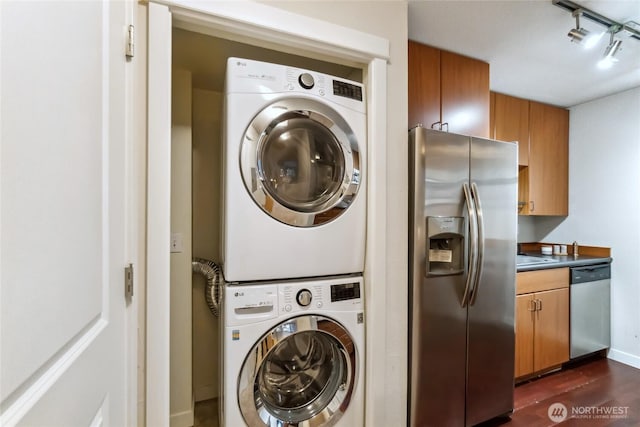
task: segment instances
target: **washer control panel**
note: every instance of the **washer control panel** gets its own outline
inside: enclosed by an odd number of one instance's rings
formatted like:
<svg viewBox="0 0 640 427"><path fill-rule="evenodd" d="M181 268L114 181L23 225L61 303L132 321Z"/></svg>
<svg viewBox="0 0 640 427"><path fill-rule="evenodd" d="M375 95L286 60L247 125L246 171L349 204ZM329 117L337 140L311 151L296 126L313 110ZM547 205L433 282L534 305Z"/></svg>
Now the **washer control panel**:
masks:
<svg viewBox="0 0 640 427"><path fill-rule="evenodd" d="M299 305L305 307L310 305L312 300L312 292L307 289L303 289L299 291L298 292L296 296L296 300Z"/></svg>
<svg viewBox="0 0 640 427"><path fill-rule="evenodd" d="M331 285L331 301L334 302L347 300L360 299L360 283L354 282L355 283L350 283Z"/></svg>
<svg viewBox="0 0 640 427"><path fill-rule="evenodd" d="M314 77L309 73L303 73L298 76L298 81L301 86L306 89L312 89L315 83Z"/></svg>
<svg viewBox="0 0 640 427"><path fill-rule="evenodd" d="M316 311L320 310L327 311L347 311L363 309L362 286L362 279L359 277L354 277L335 280L310 280L305 282L291 283L283 283L279 285L279 315L292 314L299 312Z"/></svg>

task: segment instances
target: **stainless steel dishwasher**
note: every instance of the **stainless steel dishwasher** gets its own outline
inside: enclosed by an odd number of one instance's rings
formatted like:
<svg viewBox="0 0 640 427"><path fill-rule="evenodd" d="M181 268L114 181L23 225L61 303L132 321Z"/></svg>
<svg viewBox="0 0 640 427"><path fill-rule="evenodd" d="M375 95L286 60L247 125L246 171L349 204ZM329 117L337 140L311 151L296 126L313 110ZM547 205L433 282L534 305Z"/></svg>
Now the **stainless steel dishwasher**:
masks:
<svg viewBox="0 0 640 427"><path fill-rule="evenodd" d="M610 279L611 275L610 264L599 264L595 265L571 268L570 297L571 320L570 327L570 357L575 358L610 347Z"/></svg>

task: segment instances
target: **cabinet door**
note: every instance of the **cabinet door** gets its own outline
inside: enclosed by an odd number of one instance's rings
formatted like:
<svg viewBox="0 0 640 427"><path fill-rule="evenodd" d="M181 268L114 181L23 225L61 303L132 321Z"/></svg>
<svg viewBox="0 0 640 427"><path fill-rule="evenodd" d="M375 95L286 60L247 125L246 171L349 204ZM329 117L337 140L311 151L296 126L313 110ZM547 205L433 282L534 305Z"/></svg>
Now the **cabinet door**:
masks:
<svg viewBox="0 0 640 427"><path fill-rule="evenodd" d="M515 316L515 367L514 374L516 378L534 372L533 348L534 338L534 326L535 312L533 308L534 300L532 294L516 295Z"/></svg>
<svg viewBox="0 0 640 427"><path fill-rule="evenodd" d="M494 93L494 113L495 139L503 141L518 141L519 150L518 163L522 166L528 165L529 157L529 101L525 99L510 96L498 93Z"/></svg>
<svg viewBox="0 0 640 427"><path fill-rule="evenodd" d="M535 313L534 358L534 371L542 370L550 367L559 365L569 360L569 288L563 288L535 293L535 298L537 306Z"/></svg>
<svg viewBox="0 0 640 427"><path fill-rule="evenodd" d="M569 112L565 109L530 101L530 119L529 123L530 133L529 141L530 145L529 156L528 186L529 200L528 213L532 215L568 215L568 140Z"/></svg>
<svg viewBox="0 0 640 427"><path fill-rule="evenodd" d="M408 93L409 115L409 128L413 127L420 123L426 128L430 128L432 124L440 121L440 50L435 48L411 41L408 41Z"/></svg>
<svg viewBox="0 0 640 427"><path fill-rule="evenodd" d="M480 137L489 138L490 106L489 73L489 64L481 61L442 50L441 55L441 113L442 121L449 124L447 129L451 132Z"/></svg>

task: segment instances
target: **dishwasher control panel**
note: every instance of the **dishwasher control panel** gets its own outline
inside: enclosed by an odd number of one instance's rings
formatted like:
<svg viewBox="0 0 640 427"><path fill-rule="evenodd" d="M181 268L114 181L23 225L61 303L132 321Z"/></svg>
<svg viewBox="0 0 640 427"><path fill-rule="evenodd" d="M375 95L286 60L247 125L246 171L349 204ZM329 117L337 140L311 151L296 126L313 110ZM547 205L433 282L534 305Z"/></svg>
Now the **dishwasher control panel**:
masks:
<svg viewBox="0 0 640 427"><path fill-rule="evenodd" d="M597 265L581 267L577 267L571 268L571 279L570 283L575 284L596 281L610 279L611 275L611 268L609 264L604 265Z"/></svg>

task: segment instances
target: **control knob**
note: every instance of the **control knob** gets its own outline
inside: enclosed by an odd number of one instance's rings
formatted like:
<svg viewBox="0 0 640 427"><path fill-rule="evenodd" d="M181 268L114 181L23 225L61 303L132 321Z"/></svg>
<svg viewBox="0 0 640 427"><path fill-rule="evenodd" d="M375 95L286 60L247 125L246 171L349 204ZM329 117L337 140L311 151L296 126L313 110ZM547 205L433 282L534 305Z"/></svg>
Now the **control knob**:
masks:
<svg viewBox="0 0 640 427"><path fill-rule="evenodd" d="M312 89L315 83L312 75L308 73L304 73L299 76L298 80L301 86L306 89Z"/></svg>
<svg viewBox="0 0 640 427"><path fill-rule="evenodd" d="M305 307L310 305L312 300L312 292L307 289L302 289L297 293L296 298L297 303L301 306Z"/></svg>

